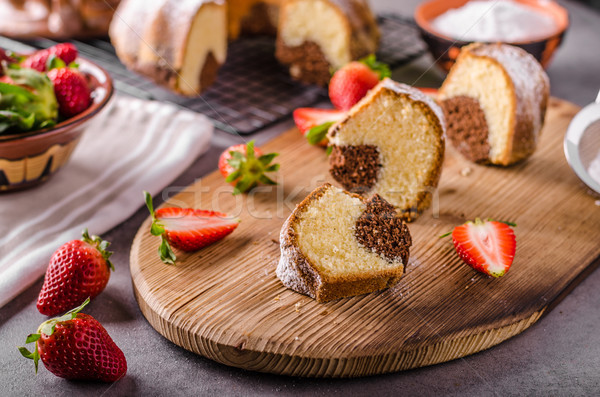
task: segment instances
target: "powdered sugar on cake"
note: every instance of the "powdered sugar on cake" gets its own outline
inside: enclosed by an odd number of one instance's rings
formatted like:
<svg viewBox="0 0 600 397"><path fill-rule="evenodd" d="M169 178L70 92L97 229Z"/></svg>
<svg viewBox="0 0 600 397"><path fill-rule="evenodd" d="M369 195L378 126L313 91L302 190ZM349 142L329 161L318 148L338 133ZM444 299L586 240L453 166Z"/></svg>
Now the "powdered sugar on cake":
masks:
<svg viewBox="0 0 600 397"><path fill-rule="evenodd" d="M515 87L515 91L517 96L516 111L517 118L523 118L524 120L531 121L533 128L533 135L537 145L537 141L543 122L543 112L545 108L540 100L548 95L549 87L549 80L541 65L537 62L533 56L518 47L497 44L475 47L472 51L475 55L486 56L492 58L501 63L503 67L510 77Z"/></svg>

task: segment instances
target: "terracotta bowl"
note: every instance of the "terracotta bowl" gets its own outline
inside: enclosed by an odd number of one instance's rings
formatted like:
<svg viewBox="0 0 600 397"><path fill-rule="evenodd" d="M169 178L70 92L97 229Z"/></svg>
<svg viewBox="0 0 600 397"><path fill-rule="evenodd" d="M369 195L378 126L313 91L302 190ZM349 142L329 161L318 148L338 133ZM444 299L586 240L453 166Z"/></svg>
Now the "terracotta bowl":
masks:
<svg viewBox="0 0 600 397"><path fill-rule="evenodd" d="M421 4L415 11L415 19L421 34L436 62L445 72L449 71L459 53L462 46L470 43L470 41L460 41L436 32L431 23L436 17L453 8L459 8L470 0L430 0ZM553 1L543 0L515 0L518 2L530 6L555 19L557 27L556 32L545 38L529 41L508 43L522 48L530 53L541 63L543 67L547 67L555 51L559 46L569 25L569 18L567 10Z"/></svg>
<svg viewBox="0 0 600 397"><path fill-rule="evenodd" d="M80 71L84 73L92 89L92 103L89 108L76 116L61 122L53 127L34 131L26 133L0 136L0 192L26 188L37 185L45 181L66 163L79 141L87 123L107 104L113 93L113 85L109 74L103 69L90 61L78 58Z"/></svg>

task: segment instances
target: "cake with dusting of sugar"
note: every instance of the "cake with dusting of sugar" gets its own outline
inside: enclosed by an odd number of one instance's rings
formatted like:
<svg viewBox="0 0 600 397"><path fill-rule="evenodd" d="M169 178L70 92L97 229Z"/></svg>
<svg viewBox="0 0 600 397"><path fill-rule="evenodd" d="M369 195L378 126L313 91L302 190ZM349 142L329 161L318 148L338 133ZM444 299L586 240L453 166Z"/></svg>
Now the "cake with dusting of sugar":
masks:
<svg viewBox="0 0 600 397"><path fill-rule="evenodd" d="M276 58L283 64L288 66L292 77L301 81L323 85L329 84L332 70L337 70L351 61L359 59L377 51L380 35L375 18L366 0L282 0L281 4L276 45Z"/></svg>
<svg viewBox="0 0 600 397"><path fill-rule="evenodd" d="M543 124L549 96L549 80L542 67L533 56L518 47L502 44L488 44L474 43L463 48L440 90L438 98L442 105L448 125L447 134L454 147L469 160L479 163L488 163L506 166L527 158L535 151Z"/></svg>
<svg viewBox="0 0 600 397"><path fill-rule="evenodd" d="M386 78L375 87L349 111L347 117L330 128L328 136L332 151L330 157L330 173L343 187L351 192L367 196L376 193L395 206L405 220L412 221L429 206L440 177L445 148L444 143L445 124L442 110L434 101L419 90Z"/></svg>
<svg viewBox="0 0 600 397"><path fill-rule="evenodd" d="M393 206L377 195L365 199L328 184L325 184L315 190L299 204L281 228L280 241L281 257L275 273L285 286L309 296L321 302L378 291L392 286L397 283L403 273L409 257L409 249L412 243L410 233L406 225L396 212Z"/></svg>
<svg viewBox="0 0 600 397"><path fill-rule="evenodd" d="M366 0L123 0L117 10L109 31L112 43L119 58L127 68L143 75L177 93L188 96L196 96L209 87L216 78L219 69L226 59L229 41L248 34L276 35L276 59L288 67L292 77L304 82L326 85L331 77L331 71L376 51L380 35L375 18Z"/></svg>

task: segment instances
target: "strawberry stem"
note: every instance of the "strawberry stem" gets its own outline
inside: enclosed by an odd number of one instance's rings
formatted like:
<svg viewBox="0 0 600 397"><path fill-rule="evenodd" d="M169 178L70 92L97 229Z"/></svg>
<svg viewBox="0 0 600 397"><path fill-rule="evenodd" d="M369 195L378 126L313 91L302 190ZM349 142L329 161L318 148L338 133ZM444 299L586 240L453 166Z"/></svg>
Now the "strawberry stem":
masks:
<svg viewBox="0 0 600 397"><path fill-rule="evenodd" d="M444 238L452 234L452 231L445 233L444 234L439 236L439 238Z"/></svg>
<svg viewBox="0 0 600 397"><path fill-rule="evenodd" d="M169 243L165 235L165 230L163 225L156 217L152 201L152 197L150 193L146 191L143 191L146 205L151 214L152 220L150 231L152 235L161 237L161 243L158 249L159 257L163 263L171 265L175 264L176 260L176 256Z"/></svg>
<svg viewBox="0 0 600 397"><path fill-rule="evenodd" d="M113 271L116 269L112 263L109 258L114 253L108 250L108 246L109 247L111 243L103 239L99 236L95 235L90 236L86 227L82 233L82 241L83 241L95 247L99 251L109 268Z"/></svg>
<svg viewBox="0 0 600 397"><path fill-rule="evenodd" d="M279 170L280 164L271 164L274 158L278 156L278 153L268 153L256 158L256 153L254 147L255 141L253 140L246 144L246 151L245 155L238 151L233 150L229 152L231 157L226 162L235 170L226 177L226 182L231 183L236 182L233 193L235 195L249 191L260 183L271 185L275 185L277 183L263 174L269 172L275 172Z"/></svg>

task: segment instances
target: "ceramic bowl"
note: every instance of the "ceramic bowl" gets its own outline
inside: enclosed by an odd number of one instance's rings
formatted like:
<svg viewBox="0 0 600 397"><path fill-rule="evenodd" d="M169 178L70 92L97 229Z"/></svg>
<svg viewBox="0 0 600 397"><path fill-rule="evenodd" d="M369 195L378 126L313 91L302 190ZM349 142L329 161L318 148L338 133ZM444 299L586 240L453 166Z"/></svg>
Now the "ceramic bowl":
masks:
<svg viewBox="0 0 600 397"><path fill-rule="evenodd" d="M88 109L73 117L59 123L53 127L19 134L0 136L0 192L28 188L39 184L45 181L65 165L80 139L87 123L105 107L113 93L112 79L106 71L92 62L78 57L77 62L81 71L87 76L92 92L92 103Z"/></svg>
<svg viewBox="0 0 600 397"><path fill-rule="evenodd" d="M462 46L470 43L470 41L460 41L436 32L432 25L433 20L450 9L459 8L470 0L430 0L421 4L415 11L415 19L421 34L436 62L445 72L449 71L459 53ZM541 63L543 67L547 67L555 51L560 45L569 25L569 18L567 10L553 1L545 0L516 0L517 2L531 7L553 18L556 22L557 30L547 37L530 41L506 43L522 48L530 53Z"/></svg>

